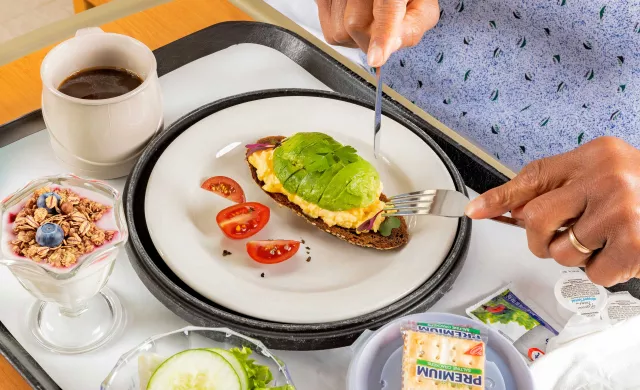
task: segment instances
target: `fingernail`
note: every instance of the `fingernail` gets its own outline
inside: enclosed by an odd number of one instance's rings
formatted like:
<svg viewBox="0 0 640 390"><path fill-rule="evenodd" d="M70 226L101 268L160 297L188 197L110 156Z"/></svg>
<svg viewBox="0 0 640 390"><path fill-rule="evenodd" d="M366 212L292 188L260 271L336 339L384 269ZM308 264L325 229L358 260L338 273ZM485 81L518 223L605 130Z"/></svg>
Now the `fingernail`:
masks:
<svg viewBox="0 0 640 390"><path fill-rule="evenodd" d="M372 42L369 48L368 55L367 53L368 62L371 67L380 67L383 60L383 56L384 54L382 49L376 42Z"/></svg>
<svg viewBox="0 0 640 390"><path fill-rule="evenodd" d="M482 197L478 197L470 202L466 207L465 210L465 214L470 217L472 218L476 215L484 208L485 204L484 200Z"/></svg>

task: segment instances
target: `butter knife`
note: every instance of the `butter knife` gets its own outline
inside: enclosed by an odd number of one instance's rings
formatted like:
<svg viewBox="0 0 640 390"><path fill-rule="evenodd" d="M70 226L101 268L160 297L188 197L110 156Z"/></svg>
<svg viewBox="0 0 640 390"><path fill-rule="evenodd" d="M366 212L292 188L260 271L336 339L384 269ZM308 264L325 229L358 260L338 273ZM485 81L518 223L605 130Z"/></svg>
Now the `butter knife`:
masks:
<svg viewBox="0 0 640 390"><path fill-rule="evenodd" d="M374 156L377 160L379 153L381 123L382 96L382 67L378 67L376 70L377 85L376 90L375 111L374 124L374 138L373 142L374 146Z"/></svg>

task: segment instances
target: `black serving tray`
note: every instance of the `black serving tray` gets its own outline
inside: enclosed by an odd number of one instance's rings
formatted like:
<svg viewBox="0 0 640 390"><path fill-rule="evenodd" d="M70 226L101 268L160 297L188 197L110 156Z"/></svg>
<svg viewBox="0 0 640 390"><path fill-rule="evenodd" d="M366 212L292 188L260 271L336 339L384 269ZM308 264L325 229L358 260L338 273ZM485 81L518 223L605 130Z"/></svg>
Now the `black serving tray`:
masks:
<svg viewBox="0 0 640 390"><path fill-rule="evenodd" d="M374 87L330 56L296 34L282 28L268 24L252 22L226 22L209 27L178 40L154 51L158 65L158 74L161 76L195 60L237 44L252 43L272 48L281 52L334 91L357 98L370 103L374 102ZM483 192L505 182L507 178L487 163L467 150L385 94L384 99L385 115L402 117L406 121L414 123L440 147L455 165L465 183L471 188L479 192ZM0 352L35 389L56 390L60 388L0 322ZM0 126L0 148L45 128L40 109ZM460 260L448 272L444 280L451 281L446 285L434 286L436 290L422 303L425 308L436 302L449 288L463 265ZM141 279L147 286L159 282L159 277L151 275L142 263L135 262L136 257L128 247L130 257ZM179 311L189 312L200 304L207 305L194 294L194 302L174 310L182 316ZM415 307L404 307L407 312L419 310ZM310 338L309 344L304 348L317 347ZM177 299L177 295L166 294L168 298ZM467 250L467 246L460 248L461 254ZM201 320L193 324L202 324ZM340 331L335 336L340 338Z"/></svg>
<svg viewBox="0 0 640 390"><path fill-rule="evenodd" d="M365 329L376 329L397 317L428 309L451 288L463 265L468 250L471 234L471 220L465 217L459 220L456 236L449 252L441 265L429 279L408 295L384 308L347 320L313 324L292 324L273 322L250 317L234 312L203 297L178 278L168 267L154 246L147 227L145 216L145 197L148 180L157 161L169 145L181 134L199 121L217 112L242 103L286 96L307 96L344 101L373 109L373 104L346 95L315 90L285 89L252 92L223 99L201 107L183 116L150 143L141 156L129 176L124 194L124 208L130 235L127 247L130 261L136 272L146 286L165 306L184 319L193 324L212 327L226 326L258 339L270 348L290 350L310 350L336 348L350 345ZM428 144L441 159L451 175L456 189L466 194L466 188L461 176L451 161L440 147L416 125L394 112L386 112L383 108L383 114L405 126Z"/></svg>
<svg viewBox="0 0 640 390"><path fill-rule="evenodd" d="M228 22L211 26L167 45L154 51L158 65L158 74L161 76L193 61L236 44L247 43L259 44L280 51L334 91L361 99L367 102L373 102L374 94L374 87L356 74L322 51L294 33L273 25L251 22ZM443 134L406 108L385 95L385 112L401 116L418 125L423 132L430 136L447 155L457 168L467 186L480 193L506 182L507 178L490 165ZM0 322L0 352L21 374L33 389L59 390L60 388ZM0 126L0 148L45 128L40 109ZM635 280L609 289L613 291L630 291L635 297L640 297L640 284ZM139 277L147 285L161 282L160 278L147 273L147 268L140 263ZM187 305L175 308L176 312L183 311L187 312L203 304L197 295L193 295L194 301ZM430 296L430 302L425 302L427 307L440 298L450 286L440 288ZM449 273L458 275L463 262L459 262ZM167 292L167 299L178 299L179 294ZM130 259L136 257L128 247ZM456 277L450 275L451 281ZM408 306L407 311L413 310Z"/></svg>

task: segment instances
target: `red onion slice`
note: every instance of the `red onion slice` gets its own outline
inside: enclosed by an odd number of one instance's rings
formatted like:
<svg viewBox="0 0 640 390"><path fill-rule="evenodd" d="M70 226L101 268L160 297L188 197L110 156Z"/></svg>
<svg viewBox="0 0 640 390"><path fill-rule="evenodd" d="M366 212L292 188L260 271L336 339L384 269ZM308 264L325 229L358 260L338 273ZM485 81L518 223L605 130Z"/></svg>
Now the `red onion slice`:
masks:
<svg viewBox="0 0 640 390"><path fill-rule="evenodd" d="M257 144L248 144L244 146L248 149L248 153L247 156L259 151L271 149L276 147L278 145L259 143L255 143Z"/></svg>
<svg viewBox="0 0 640 390"><path fill-rule="evenodd" d="M360 232L369 231L373 229L375 222L377 218L383 211L383 210L378 211L373 217L364 222L356 228L356 232Z"/></svg>

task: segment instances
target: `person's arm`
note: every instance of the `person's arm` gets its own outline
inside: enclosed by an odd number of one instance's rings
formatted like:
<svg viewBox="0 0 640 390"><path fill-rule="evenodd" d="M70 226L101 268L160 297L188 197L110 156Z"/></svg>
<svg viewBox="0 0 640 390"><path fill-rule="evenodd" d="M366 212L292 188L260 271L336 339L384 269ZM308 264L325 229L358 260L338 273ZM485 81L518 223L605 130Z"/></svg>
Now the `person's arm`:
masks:
<svg viewBox="0 0 640 390"><path fill-rule="evenodd" d="M403 47L414 46L420 41L425 32L435 26L439 19L439 9L438 0L317 0L320 21L325 39L329 44L350 47L358 47L367 53L367 59L370 66L377 67L382 66L388 59L392 53Z"/></svg>
<svg viewBox="0 0 640 390"><path fill-rule="evenodd" d="M467 208L467 216L476 219L495 217L512 210L512 216L525 222L529 249L538 257L555 259L560 264L571 267L586 267L587 275L593 282L607 287L627 281L633 277L640 277L640 150L615 137L600 137L570 152L531 162L510 182L485 193L470 203ZM558 228L571 225L574 236L570 237L569 229L558 234ZM585 247L593 253L584 253L579 250L580 246Z"/></svg>

